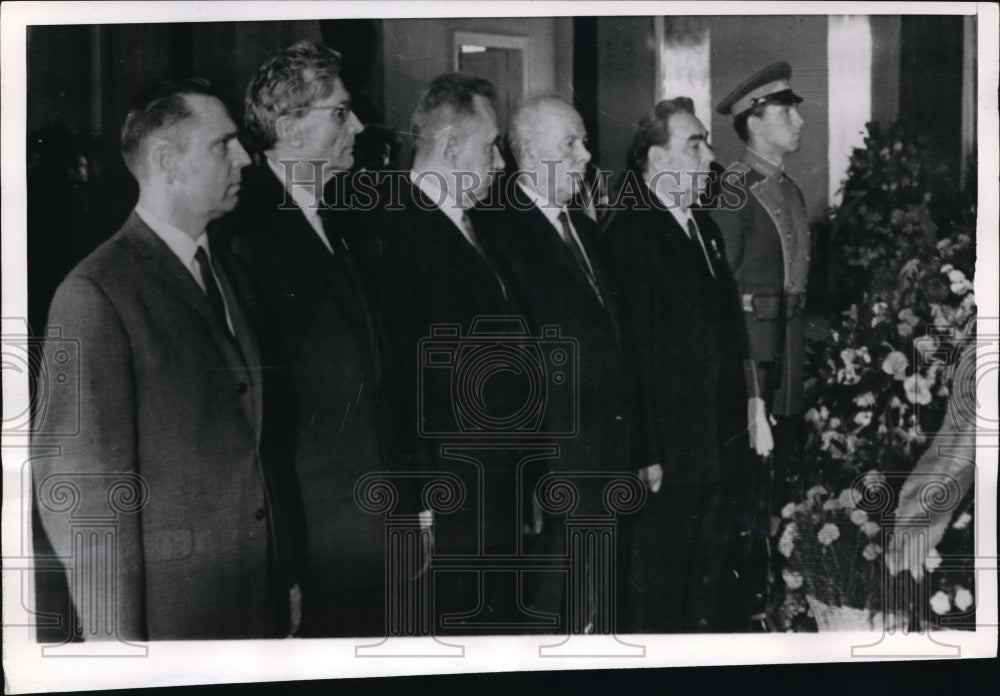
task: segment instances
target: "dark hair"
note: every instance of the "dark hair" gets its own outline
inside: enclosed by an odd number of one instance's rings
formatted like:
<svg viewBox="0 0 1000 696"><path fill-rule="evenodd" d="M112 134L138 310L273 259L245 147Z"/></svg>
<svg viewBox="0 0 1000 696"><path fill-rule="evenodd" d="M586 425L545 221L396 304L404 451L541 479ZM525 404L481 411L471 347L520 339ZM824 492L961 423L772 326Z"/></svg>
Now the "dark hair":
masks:
<svg viewBox="0 0 1000 696"><path fill-rule="evenodd" d="M153 133L172 126L191 118L192 112L185 98L190 95L200 95L219 98L208 81L202 78L188 78L159 83L149 94L143 95L127 115L122 128L121 139L121 154L130 171L138 178L137 167L137 156L144 140Z"/></svg>
<svg viewBox="0 0 1000 696"><path fill-rule="evenodd" d="M654 145L665 146L669 143L671 133L669 127L670 120L675 114L682 113L694 114L693 100L687 97L677 97L672 99L659 102L640 122L631 142L628 159L629 167L639 174L644 173L648 160L648 149Z"/></svg>
<svg viewBox="0 0 1000 696"><path fill-rule="evenodd" d="M432 137L444 127L455 124L459 119L475 116L474 97L478 95L492 102L496 97L496 91L492 83L486 79L459 73L446 73L435 78L420 97L411 118L411 132L416 150L420 151L422 138Z"/></svg>
<svg viewBox="0 0 1000 696"><path fill-rule="evenodd" d="M334 81L340 74L342 61L340 53L322 44L302 40L289 47L273 52L263 61L247 88L244 103L244 126L254 146L260 150L268 150L277 142L276 121L282 116L311 106L314 102L327 96L333 91Z"/></svg>
<svg viewBox="0 0 1000 696"><path fill-rule="evenodd" d="M733 125L736 132L739 137L743 142L747 142L749 137L748 124L749 116L762 117L768 105L768 101L757 101L753 106L737 115L734 120Z"/></svg>

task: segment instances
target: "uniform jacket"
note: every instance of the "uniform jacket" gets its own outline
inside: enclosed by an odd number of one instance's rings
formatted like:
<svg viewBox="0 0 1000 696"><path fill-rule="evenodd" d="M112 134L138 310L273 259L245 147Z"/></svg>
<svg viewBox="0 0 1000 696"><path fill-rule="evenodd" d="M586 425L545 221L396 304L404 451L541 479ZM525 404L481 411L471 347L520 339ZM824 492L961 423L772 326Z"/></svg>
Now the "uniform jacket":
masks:
<svg viewBox="0 0 1000 696"><path fill-rule="evenodd" d="M261 456L262 388L258 343L244 299L251 296L245 278L223 249L214 247L212 260L221 270L220 283L238 339L218 319L192 275L162 241L133 213L121 230L75 268L57 290L50 311L46 361L59 369L75 391L46 403L35 420L33 472L40 517L54 549L68 569L68 585L85 638L111 638L100 624L110 608L90 603L96 592L113 594L118 637L144 640L273 637L287 633L288 587L277 581L275 557L285 546L283 499ZM118 555L107 557L87 530L101 525L115 534Z"/></svg>
<svg viewBox="0 0 1000 696"><path fill-rule="evenodd" d="M384 526L380 516L366 513L354 501L354 487L360 476L386 468L384 443L390 438L381 400L382 352L379 330L348 247L333 220L324 219L332 254L265 162L245 169L240 203L231 225L232 246L251 271L265 306L264 352L271 397L266 405L265 424L283 464L292 469L302 503L299 540L303 610L302 635L361 635L382 629L381 606L370 608L370 614L346 616L337 601L359 588L381 588L384 575Z"/></svg>
<svg viewBox="0 0 1000 696"><path fill-rule="evenodd" d="M801 193L793 181L770 163L748 150L743 161L732 164L730 170L745 176L746 203L736 210L718 207L715 217L724 237L727 257L741 297L752 359L757 367L757 381L763 391L768 383L768 364L780 357L780 376L771 383L776 386L769 408L779 416L803 413L804 326L803 313L810 249L809 233L805 207ZM785 294L785 323L778 318L781 293Z"/></svg>

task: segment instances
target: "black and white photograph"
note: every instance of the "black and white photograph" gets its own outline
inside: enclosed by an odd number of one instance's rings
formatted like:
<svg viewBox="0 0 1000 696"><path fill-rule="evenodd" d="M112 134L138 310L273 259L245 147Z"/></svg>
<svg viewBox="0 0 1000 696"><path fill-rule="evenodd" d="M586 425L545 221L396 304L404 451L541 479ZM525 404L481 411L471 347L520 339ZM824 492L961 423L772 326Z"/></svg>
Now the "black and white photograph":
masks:
<svg viewBox="0 0 1000 696"><path fill-rule="evenodd" d="M2 13L3 666L7 693L469 673L988 658L997 657L998 247L998 6L980 3L218 2L4 2Z"/></svg>

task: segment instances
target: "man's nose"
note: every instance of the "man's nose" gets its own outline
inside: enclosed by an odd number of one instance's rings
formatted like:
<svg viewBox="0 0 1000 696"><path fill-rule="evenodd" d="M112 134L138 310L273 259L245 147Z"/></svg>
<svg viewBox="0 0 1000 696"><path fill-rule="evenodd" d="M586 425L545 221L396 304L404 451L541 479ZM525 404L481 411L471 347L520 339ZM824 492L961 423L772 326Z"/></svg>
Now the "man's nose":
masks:
<svg viewBox="0 0 1000 696"><path fill-rule="evenodd" d="M710 146L705 145L703 150L702 161L702 167L707 170L711 164L715 161L714 152Z"/></svg>
<svg viewBox="0 0 1000 696"><path fill-rule="evenodd" d="M505 165L505 161L502 155L498 146L494 145L492 149L493 156L492 159L492 168L498 171L504 169Z"/></svg>
<svg viewBox="0 0 1000 696"><path fill-rule="evenodd" d="M232 152L233 164L233 168L242 168L250 164L251 160L248 154L238 139L234 139Z"/></svg>
<svg viewBox="0 0 1000 696"><path fill-rule="evenodd" d="M590 162L592 155L584 144L581 142L576 145L577 153L577 158L585 164Z"/></svg>
<svg viewBox="0 0 1000 696"><path fill-rule="evenodd" d="M796 127L800 127L804 124L804 120L797 108L792 110L792 122Z"/></svg>
<svg viewBox="0 0 1000 696"><path fill-rule="evenodd" d="M349 115L348 122L347 124L349 129L353 134L357 134L363 131L365 127L356 116L352 109Z"/></svg>

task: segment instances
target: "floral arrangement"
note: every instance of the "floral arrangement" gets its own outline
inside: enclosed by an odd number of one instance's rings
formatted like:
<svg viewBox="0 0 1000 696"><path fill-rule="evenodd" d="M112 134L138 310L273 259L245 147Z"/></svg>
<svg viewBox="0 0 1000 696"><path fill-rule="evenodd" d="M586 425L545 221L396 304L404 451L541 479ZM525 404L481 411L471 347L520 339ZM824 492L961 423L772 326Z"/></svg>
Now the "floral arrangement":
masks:
<svg viewBox="0 0 1000 696"><path fill-rule="evenodd" d="M881 537L882 520L858 505L869 484L894 486L911 471L944 419L952 388L952 367L974 331L975 205L943 211L935 208L933 180L942 172L932 166L922 142L894 126L884 133L871 123L865 149L854 150L843 205L831 213L835 256L843 274L853 279L850 308L834 318L824 339L808 346L806 371L807 431L802 463L789 486L794 499L783 508L777 546L781 584L771 613L778 628L810 631L822 606L860 608L870 621L880 611L886 567ZM972 579L939 572L927 565L928 574L916 573L899 581L928 584L934 616L960 613L972 605ZM950 530L938 548L947 548L947 554L933 552L928 559L972 555L971 523ZM909 623L922 622L928 612L913 606L886 608Z"/></svg>
<svg viewBox="0 0 1000 696"><path fill-rule="evenodd" d="M785 600L780 609L779 626L793 626L800 622L800 616L810 609L808 597L829 606L848 606L866 609L865 620L874 621L874 613L881 608L881 593L884 569L881 525L860 508L861 493L853 487L846 487L836 496L821 484L809 489L803 502L787 504L782 511L783 527L777 546L779 553L786 559L781 574L785 589Z"/></svg>

